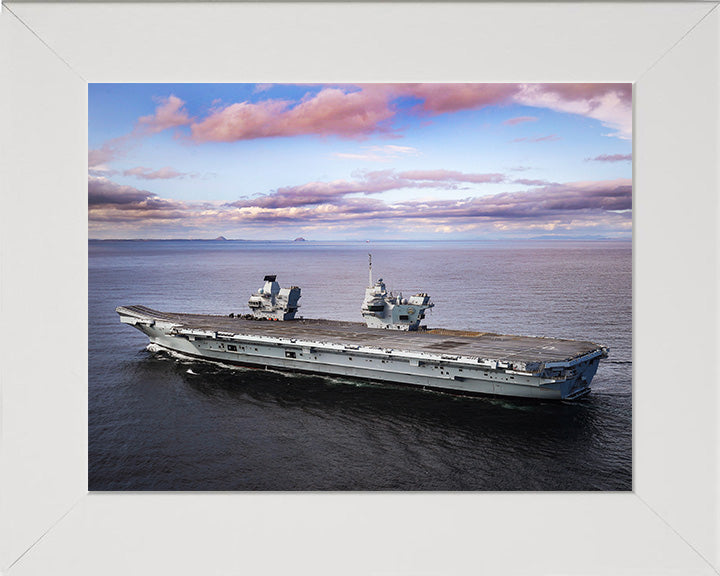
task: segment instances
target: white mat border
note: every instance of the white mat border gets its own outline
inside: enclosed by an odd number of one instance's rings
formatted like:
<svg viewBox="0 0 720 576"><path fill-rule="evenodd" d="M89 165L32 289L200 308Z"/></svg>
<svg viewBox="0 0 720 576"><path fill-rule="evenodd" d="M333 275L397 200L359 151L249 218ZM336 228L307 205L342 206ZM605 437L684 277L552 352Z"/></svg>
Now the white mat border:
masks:
<svg viewBox="0 0 720 576"><path fill-rule="evenodd" d="M702 359L717 353L717 202L718 164L694 161L682 148L717 152L718 110L690 94L718 94L718 16L715 3L581 5L573 4L347 5L323 4L155 5L10 3L2 18L2 74L16 82L3 99L2 177L4 210L0 265L3 347L13 358L2 366L3 478L2 565L12 573L37 573L50 566L76 566L81 574L104 565L107 573L119 572L127 560L136 572L164 566L181 572L194 563L211 573L235 558L216 548L206 532L196 556L186 550L195 525L214 529L217 541L224 542L222 527L230 527L253 545L239 547L255 571L328 572L345 562L347 573L419 573L411 558L402 561L378 534L411 547L433 574L472 571L479 563L497 573L702 573L718 560L718 411L717 370L703 362L700 402L695 407L662 370L649 369L659 329L670 335L670 350L688 347L677 331L689 327L680 312L661 322L652 315L661 308L712 310L714 321L690 326L704 343ZM87 495L86 362L86 313L29 315L63 341L38 364L32 349L18 344L12 328L29 317L18 304L33 307L47 299L49 285L60 302L85 305L87 296L85 172L86 134L86 81L180 81L402 81L423 80L446 81L636 81L635 229L635 495L523 494L412 495ZM668 227L677 233L676 252L691 256L698 294L687 294L686 280L664 279L668 289L655 294L657 246L667 244ZM684 218L680 207L672 222L664 221L680 180L684 197L707 209ZM273 23L271 39L284 38L258 54L248 54L247 47L262 46L256 20ZM663 113L684 117L666 120L683 144L664 142L657 124ZM682 133L688 118L706 117L713 129ZM489 55L495 62L480 61L476 71L456 56L460 53ZM373 545L354 566L344 556L364 541ZM465 550L449 560L454 541L481 548L482 560ZM48 402L37 415L38 396L27 391L55 380L56 390L38 389ZM157 553L172 542L185 545L163 563ZM18 275L29 261L42 289ZM381 39L368 45L356 30L374 29ZM272 553L290 544L299 562ZM129 555L107 566L107 555L125 548ZM614 535L633 536L638 545L625 549ZM669 444L660 420L676 412L666 427L677 441ZM194 26L193 51L178 42ZM533 553L524 555L505 548L509 539ZM327 545L315 551L311 533L322 533ZM269 523L277 526L280 547L273 546ZM605 546L613 562L590 553ZM224 52L238 65L230 68L217 58ZM265 538L252 538L251 528L259 526ZM694 171L683 181L684 161ZM290 534L282 525L303 528ZM47 211L31 210L39 202Z"/></svg>

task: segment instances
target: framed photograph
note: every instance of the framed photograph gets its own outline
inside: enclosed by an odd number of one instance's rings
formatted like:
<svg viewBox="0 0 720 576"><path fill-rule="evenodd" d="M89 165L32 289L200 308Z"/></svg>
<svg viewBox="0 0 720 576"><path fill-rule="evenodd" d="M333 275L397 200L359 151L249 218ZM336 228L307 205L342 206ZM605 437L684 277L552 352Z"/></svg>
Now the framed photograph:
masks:
<svg viewBox="0 0 720 576"><path fill-rule="evenodd" d="M94 491L230 491L234 490L367 491L629 491L632 487L632 249L632 84L613 83L133 84L89 84L89 373L89 490Z"/></svg>
<svg viewBox="0 0 720 576"><path fill-rule="evenodd" d="M7 574L248 571L264 573L451 574L481 571L512 574L715 574L720 566L717 414L720 404L714 360L717 350L717 193L719 18L715 3L603 4L271 4L40 4L17 2L4 5L0 20L1 76L11 90L2 92L3 127L0 169L3 185L1 284L4 361L2 365L2 491L0 565ZM247 492L254 489L287 490L283 482L239 482L219 482L203 489L241 492L127 493L139 490L202 490L204 486L126 483L130 468L163 470L90 449L94 441L117 431L88 420L88 403L98 400L92 379L104 370L115 380L119 369L134 369L93 324L98 282L122 267L88 267L97 238L138 238L135 220L110 216L132 211L117 198L144 192L148 181L213 179L209 160L201 171L188 145L184 165L156 164L114 164L105 160L145 136L132 130L206 130L199 137L212 144L239 136L224 113L233 105L228 92L241 83L256 95L244 98L258 109L293 100L289 85L306 85L296 98L311 105L315 98L395 87L393 114L403 114L403 129L413 125L412 109L432 100L431 95L402 92L402 86L444 86L446 95L459 85L512 87L496 117L482 120L505 130L495 146L537 144L554 133L525 130L545 121L514 105L529 104L533 86L541 86L542 109L588 119L607 128L605 142L621 142L632 133L632 148L600 151L577 142L565 157L585 157L587 178L625 162L627 172L602 205L610 215L591 236L632 236L632 477L584 462L584 485L553 484L512 481L509 492L483 492L483 485L444 484L441 493L396 492L389 483L367 484L300 484L297 492ZM562 185L541 174L525 177L510 164L502 170L405 164L372 173L367 164L419 152L418 146L399 139L383 148L371 141L333 152L364 163L352 182L382 187L380 203L409 206L402 189L447 185L455 203L467 202L478 186L509 184L533 188L525 194L560 194ZM162 408L163 402L135 387L116 410L126 431L144 422L135 409L157 401L155 438L161 438L180 414ZM283 179L268 182L260 194L213 198L240 210L308 208L282 205ZM581 110L577 94L600 86L622 86L609 92L633 105L632 125L601 97ZM148 114L135 95L151 82L177 87L174 94L157 92ZM199 104L192 86L215 84L219 101ZM588 438L604 438L602 428L620 425L610 417L594 418ZM326 175L316 167L315 192L340 179L328 165ZM232 230L197 227L183 238L227 236ZM203 394L192 365L179 368L192 391ZM578 474L578 459L558 460L557 474ZM632 181L632 224L626 204L615 204ZM294 168L286 162L276 167L298 186L311 182L290 179ZM127 266L128 284L143 285L137 269ZM298 243L312 228L287 228ZM88 150L94 151L88 212ZM277 130L294 130L292 117L282 119ZM143 204L167 202L162 194L153 193ZM157 230L140 228L149 237L171 237ZM530 477L536 470L530 465L514 473ZM399 130L380 117L373 126ZM426 197L423 205L437 208L438 198ZM199 201L189 197L174 200L188 206ZM416 306L398 295L396 306ZM219 146L216 162L228 162ZM509 366L508 378L523 371ZM583 126L562 127L579 134Z"/></svg>

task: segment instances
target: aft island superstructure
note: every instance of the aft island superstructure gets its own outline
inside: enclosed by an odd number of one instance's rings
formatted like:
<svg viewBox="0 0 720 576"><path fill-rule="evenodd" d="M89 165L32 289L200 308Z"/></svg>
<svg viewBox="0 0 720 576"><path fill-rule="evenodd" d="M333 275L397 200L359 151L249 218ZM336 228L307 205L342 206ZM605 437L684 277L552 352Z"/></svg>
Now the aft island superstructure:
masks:
<svg viewBox="0 0 720 576"><path fill-rule="evenodd" d="M281 289L274 275L265 277L265 285L249 298L252 314L226 316L160 312L143 306L121 306L116 309L122 322L133 326L145 333L153 344L171 353L226 364L337 376L463 393L553 399L575 399L588 393L600 360L608 355L608 348L589 342L540 337L500 335L491 333L427 328L420 325L432 303L428 295L423 292L407 298L388 292L382 279L372 282L372 271L361 310L365 323L295 318L301 293L300 287Z"/></svg>

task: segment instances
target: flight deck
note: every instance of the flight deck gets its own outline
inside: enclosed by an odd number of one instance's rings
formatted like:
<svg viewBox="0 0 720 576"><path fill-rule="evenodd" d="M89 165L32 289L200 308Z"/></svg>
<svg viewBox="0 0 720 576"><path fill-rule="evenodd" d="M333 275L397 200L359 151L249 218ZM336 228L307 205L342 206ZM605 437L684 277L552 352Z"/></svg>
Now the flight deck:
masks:
<svg viewBox="0 0 720 576"><path fill-rule="evenodd" d="M504 335L491 333L429 328L415 331L394 331L368 327L362 323L315 319L298 319L287 321L250 320L239 317L163 312L142 306L124 306L127 310L154 319L161 319L186 329L201 330L239 335L263 336L398 350L494 359L501 361L532 363L569 361L597 350L600 346L591 342L543 337Z"/></svg>

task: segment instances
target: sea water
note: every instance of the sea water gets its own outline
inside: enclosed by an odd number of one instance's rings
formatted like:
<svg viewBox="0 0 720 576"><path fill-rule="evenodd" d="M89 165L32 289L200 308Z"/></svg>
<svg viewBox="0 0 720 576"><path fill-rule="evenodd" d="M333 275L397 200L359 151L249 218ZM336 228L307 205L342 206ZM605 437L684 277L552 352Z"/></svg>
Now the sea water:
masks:
<svg viewBox="0 0 720 576"><path fill-rule="evenodd" d="M89 241L89 487L91 491L134 490L632 490L631 243L618 241L552 241L498 242L286 242L206 241ZM174 358L148 348L147 336L120 322L114 307L139 303L159 310L216 314L247 313L247 301L267 274L277 274L280 285L302 287L300 315L361 322L360 308L368 278L368 252L373 253L373 274L404 296L427 291L436 305L427 315L427 326L588 340L610 347L610 356L601 362L589 396L575 403L461 396L392 385L222 366Z"/></svg>

